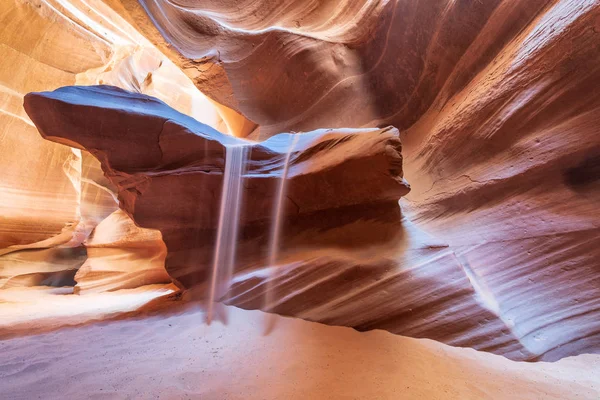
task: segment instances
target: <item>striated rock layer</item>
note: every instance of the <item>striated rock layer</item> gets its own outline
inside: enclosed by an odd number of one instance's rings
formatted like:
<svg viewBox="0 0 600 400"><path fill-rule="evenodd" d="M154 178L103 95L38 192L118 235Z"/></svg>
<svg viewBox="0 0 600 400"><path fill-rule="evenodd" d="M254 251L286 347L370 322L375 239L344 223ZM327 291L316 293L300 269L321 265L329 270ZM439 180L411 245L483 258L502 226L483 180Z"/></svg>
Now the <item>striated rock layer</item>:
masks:
<svg viewBox="0 0 600 400"><path fill-rule="evenodd" d="M0 176L0 288L37 285L72 286L81 294L91 290L110 290L150 283L170 282L162 264L165 250L159 233L135 228L130 218L114 215L118 208L114 188L103 175L98 161L87 152L56 145L41 138L22 107L23 96L30 91L51 90L65 85L106 83L159 97L172 106L225 132L244 136L255 126L238 114L209 100L198 91L184 74L126 21L100 0L5 0L0 5L0 166L3 172ZM93 235L97 226L103 231L100 235ZM105 241L109 236L115 240L112 244ZM103 236L101 243L96 242L98 236Z"/></svg>
<svg viewBox="0 0 600 400"><path fill-rule="evenodd" d="M241 225L246 226L271 220L278 186L283 174L285 160L289 159L286 181L286 200L282 211L289 217L300 218L330 209L351 208L350 212L360 214L362 206L390 203L396 207L397 200L409 191L409 185L403 180L401 145L394 128L357 130L323 130L294 135L282 134L261 143L246 142L223 134L171 108L157 99L107 86L65 87L52 92L32 93L25 96L25 109L45 139L90 151L100 162L106 176L117 189L121 207L142 227L160 230L169 251L166 261L167 272L183 287L190 287L204 275L211 260L197 255L199 247L204 252L212 247L218 222L227 147L248 146L248 160L243 174L244 198Z"/></svg>
<svg viewBox="0 0 600 400"><path fill-rule="evenodd" d="M251 137L268 137L281 131L394 125L402 131L406 176L414 189L402 202L402 221L382 212L368 221L349 223L345 230L360 243L357 225L365 224L396 235L387 236L389 248L364 254L342 246L344 257L331 259L336 252L325 250L326 258L302 264L292 257L280 282L281 311L313 319L363 328L385 327L391 331L489 350L515 358L554 360L563 356L600 350L600 257L597 244L600 239L599 166L600 80L600 4L595 0L383 1L304 2L256 0L244 2L202 1L122 0L112 8L125 15L193 80L197 87L216 100L239 111L261 126ZM259 306L266 274L258 273L238 276L233 299L250 308ZM328 248L333 234L310 232Z"/></svg>
<svg viewBox="0 0 600 400"><path fill-rule="evenodd" d="M326 211L303 215L284 227L279 274L272 277L264 267L266 238L260 227L245 230L239 249L243 261L228 300L247 308L262 308L267 278L276 292L276 311L319 321L368 329L380 327L390 331L498 353L515 359L550 360L600 349L599 173L599 36L600 5L594 0L386 1L176 1L157 0L13 1L0 4L0 126L3 174L0 179L0 247L9 246L0 257L0 285L63 283L80 278L80 288L115 288L121 281L94 274L92 243L99 229L99 247L109 247L103 236L122 244L121 232L137 231L122 224L110 192L117 191L100 173L98 163L89 153L42 141L21 106L23 94L75 84L109 84L156 96L171 106L225 133L263 139L283 131L398 126L403 140L404 169L413 191L402 199L402 214L394 203L360 208L355 213ZM97 271L111 267L116 278L159 263L164 251L156 242L156 233L142 237L140 242L157 244L144 260L137 245L115 257L106 251L110 264L96 261ZM193 255L199 260L211 259L210 239L197 238L207 248ZM201 101L182 71L212 100ZM176 257L179 250L170 245L168 257ZM85 201L93 205L94 212L85 213ZM181 69L176 68L149 41ZM191 237L182 231L182 243ZM69 244L66 251L55 243Z"/></svg>
<svg viewBox="0 0 600 400"><path fill-rule="evenodd" d="M560 82L576 65L592 73L597 56L596 21L599 13L597 1L589 0L496 0L481 2L435 0L424 2L405 0L361 0L332 2L248 0L241 5L236 1L204 0L199 1L121 0L120 12L132 16L139 29L173 59L204 93L238 110L260 125L263 138L287 130L310 130L316 127L347 127L391 124L402 130L412 126L435 104L446 104L453 96L459 96L473 80L490 68L498 69L504 63L513 66L506 73L515 79L525 79L527 86L516 86L513 79L507 81L507 92L532 93ZM585 73L572 79L571 84L593 77Z"/></svg>

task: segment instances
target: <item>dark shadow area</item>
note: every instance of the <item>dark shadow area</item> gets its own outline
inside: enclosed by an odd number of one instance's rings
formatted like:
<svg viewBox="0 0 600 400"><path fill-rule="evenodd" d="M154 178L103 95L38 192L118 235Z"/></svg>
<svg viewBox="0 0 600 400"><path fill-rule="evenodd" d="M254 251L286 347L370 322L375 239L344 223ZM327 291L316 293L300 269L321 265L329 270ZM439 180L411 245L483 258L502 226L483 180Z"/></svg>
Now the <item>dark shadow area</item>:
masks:
<svg viewBox="0 0 600 400"><path fill-rule="evenodd" d="M600 148L590 150L590 153L582 162L575 166L565 170L563 173L565 184L575 191L584 191L594 184L600 182Z"/></svg>

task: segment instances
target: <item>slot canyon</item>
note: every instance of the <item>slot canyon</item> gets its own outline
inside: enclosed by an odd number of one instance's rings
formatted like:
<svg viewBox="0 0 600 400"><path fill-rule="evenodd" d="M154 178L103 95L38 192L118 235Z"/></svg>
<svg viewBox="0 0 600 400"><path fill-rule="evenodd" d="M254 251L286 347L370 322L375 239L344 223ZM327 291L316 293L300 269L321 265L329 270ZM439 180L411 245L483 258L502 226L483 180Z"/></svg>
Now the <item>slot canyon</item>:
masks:
<svg viewBox="0 0 600 400"><path fill-rule="evenodd" d="M0 0L0 399L600 399L600 0Z"/></svg>

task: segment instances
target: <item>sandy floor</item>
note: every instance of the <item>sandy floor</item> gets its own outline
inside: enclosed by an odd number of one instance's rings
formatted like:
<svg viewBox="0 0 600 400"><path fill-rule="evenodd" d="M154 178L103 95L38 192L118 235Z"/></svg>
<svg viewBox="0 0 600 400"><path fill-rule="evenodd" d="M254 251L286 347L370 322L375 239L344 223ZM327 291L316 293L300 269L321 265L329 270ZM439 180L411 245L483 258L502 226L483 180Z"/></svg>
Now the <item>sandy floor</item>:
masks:
<svg viewBox="0 0 600 400"><path fill-rule="evenodd" d="M174 285L150 285L133 289L121 290L113 292L91 293L83 296L73 295L73 288L29 287L19 287L0 290L0 339L19 336L26 332L30 334L52 330L67 326L74 326L121 316L128 313L139 313L139 309L151 302L177 290Z"/></svg>
<svg viewBox="0 0 600 400"><path fill-rule="evenodd" d="M191 306L177 307L175 313L148 315L142 318L91 323L41 334L17 337L0 341L0 398L5 399L210 399L520 399L600 399L600 356L585 355L561 360L556 363L516 363L495 355L451 347L432 341L406 338L379 331L360 333L348 328L333 327L292 319L275 317L275 331L265 336L265 313L229 308L229 325L215 322L210 327L203 324L204 314ZM64 302L77 301L77 296L68 296ZM97 306L103 303L101 296L96 298Z"/></svg>

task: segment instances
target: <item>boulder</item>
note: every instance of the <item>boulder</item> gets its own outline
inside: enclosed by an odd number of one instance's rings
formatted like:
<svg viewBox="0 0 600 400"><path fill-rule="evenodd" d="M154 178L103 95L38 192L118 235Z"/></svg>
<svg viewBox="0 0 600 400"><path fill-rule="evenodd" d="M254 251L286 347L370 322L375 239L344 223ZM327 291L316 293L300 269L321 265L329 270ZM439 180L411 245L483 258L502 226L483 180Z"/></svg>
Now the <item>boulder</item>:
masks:
<svg viewBox="0 0 600 400"><path fill-rule="evenodd" d="M178 285L188 288L205 281L219 219L219 207L224 178L225 161L231 148L246 147L247 156L243 174L243 197L240 224L244 230L264 232L264 227L269 225L283 171L287 170L285 200L282 204L282 213L289 218L300 218L333 209L345 209L360 214L361 207L386 203L396 204L400 197L410 192L409 186L403 178L401 148L397 130L393 127L364 129L324 129L303 133L282 133L262 142L253 142L226 135L173 109L158 99L108 86L74 87L62 87L52 92L31 93L26 96L23 106L43 137L51 141L89 151L99 160L106 176L117 190L120 207L141 227L160 230L168 250L165 268ZM321 218L311 218L317 227Z"/></svg>

